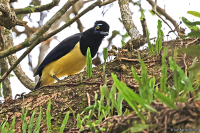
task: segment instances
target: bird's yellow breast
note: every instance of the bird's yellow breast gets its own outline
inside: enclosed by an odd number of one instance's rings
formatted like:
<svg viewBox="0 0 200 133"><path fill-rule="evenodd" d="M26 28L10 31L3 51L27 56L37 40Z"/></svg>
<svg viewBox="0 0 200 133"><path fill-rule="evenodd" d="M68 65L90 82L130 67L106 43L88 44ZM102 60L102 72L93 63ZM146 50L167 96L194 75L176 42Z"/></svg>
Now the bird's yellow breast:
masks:
<svg viewBox="0 0 200 133"><path fill-rule="evenodd" d="M42 72L41 83L42 83L41 86L50 84L54 82L56 80L50 76L52 76L54 75L59 78L67 75L73 75L81 71L86 65L86 57L83 55L82 54L80 50L80 43L77 43L73 49L68 53L64 56L57 60L50 63L46 66L44 68Z"/></svg>

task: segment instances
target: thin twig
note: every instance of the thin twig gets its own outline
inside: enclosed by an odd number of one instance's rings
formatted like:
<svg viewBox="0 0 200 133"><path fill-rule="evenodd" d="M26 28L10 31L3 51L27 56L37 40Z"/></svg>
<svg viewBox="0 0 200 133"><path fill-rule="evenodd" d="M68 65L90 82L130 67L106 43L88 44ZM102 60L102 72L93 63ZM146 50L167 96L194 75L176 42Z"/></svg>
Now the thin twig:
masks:
<svg viewBox="0 0 200 133"><path fill-rule="evenodd" d="M32 7L28 7L20 9L16 9L14 10L16 14L17 15L21 14L25 14L37 12L41 12L45 10L49 10L56 6L57 6L60 1L61 0L52 0L52 2L48 4L39 6Z"/></svg>
<svg viewBox="0 0 200 133"><path fill-rule="evenodd" d="M171 30L172 31L174 31L171 27L160 15L157 11L156 8L157 10L156 6L157 8L157 0L155 0L155 2L152 7L152 12L153 12L165 23L166 23ZM177 36L175 33L174 34Z"/></svg>
<svg viewBox="0 0 200 133"><path fill-rule="evenodd" d="M179 27L176 22L173 18L170 18L172 17L168 15L165 11L166 10L164 10L160 7L157 5L156 7L156 11L158 11L161 15L165 16L165 18L171 22L174 26L177 32L179 33L180 31ZM152 0L145 0L150 3L149 4L153 7L155 4ZM173 30L172 29L172 31L173 31Z"/></svg>
<svg viewBox="0 0 200 133"><path fill-rule="evenodd" d="M89 93L87 93L88 103L89 108L91 106L90 102L90 98Z"/></svg>

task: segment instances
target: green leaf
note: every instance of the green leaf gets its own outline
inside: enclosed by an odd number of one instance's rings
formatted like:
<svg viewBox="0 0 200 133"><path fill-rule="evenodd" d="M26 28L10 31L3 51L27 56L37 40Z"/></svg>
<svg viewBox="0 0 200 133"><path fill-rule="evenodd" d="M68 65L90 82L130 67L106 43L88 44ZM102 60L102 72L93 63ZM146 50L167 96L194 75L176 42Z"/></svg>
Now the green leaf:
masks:
<svg viewBox="0 0 200 133"><path fill-rule="evenodd" d="M77 114L77 128L81 128L82 126L82 122L80 116L80 114Z"/></svg>
<svg viewBox="0 0 200 133"><path fill-rule="evenodd" d="M24 96L23 98L23 102L22 113L21 118L23 123L22 124L22 132L25 133L26 133L27 124L26 117L28 110L28 106L25 113L24 112Z"/></svg>
<svg viewBox="0 0 200 133"><path fill-rule="evenodd" d="M131 132L142 132L144 130L149 128L151 126L147 124L132 124L134 125L130 128Z"/></svg>
<svg viewBox="0 0 200 133"><path fill-rule="evenodd" d="M107 48L104 48L103 53L104 61L105 63L108 56L108 52Z"/></svg>
<svg viewBox="0 0 200 133"><path fill-rule="evenodd" d="M141 13L140 20L144 20L142 19L145 18L144 11L142 8L140 11Z"/></svg>
<svg viewBox="0 0 200 133"><path fill-rule="evenodd" d="M154 16L155 16L155 13L152 12L152 10L149 10L150 13Z"/></svg>
<svg viewBox="0 0 200 133"><path fill-rule="evenodd" d="M190 34L189 32L187 36L190 37L200 37L200 31L191 31Z"/></svg>
<svg viewBox="0 0 200 133"><path fill-rule="evenodd" d="M125 40L128 36L129 38L129 35L127 31L126 34L122 35L122 41L121 39L122 45L122 47L125 43Z"/></svg>
<svg viewBox="0 0 200 133"><path fill-rule="evenodd" d="M181 53L186 53L188 55L193 56L197 56L199 60L200 58L200 51L199 53L200 49L200 45L192 45L190 46L186 47L188 48L181 48L177 51Z"/></svg>
<svg viewBox="0 0 200 133"><path fill-rule="evenodd" d="M186 26L192 30L198 30L199 28L195 25L200 25L200 21L192 22L191 22L184 17L182 17L182 21L184 22Z"/></svg>
<svg viewBox="0 0 200 133"><path fill-rule="evenodd" d="M30 123L28 127L28 133L32 133L33 126L34 120L34 116L36 112L35 110L34 110L31 116Z"/></svg>
<svg viewBox="0 0 200 133"><path fill-rule="evenodd" d="M195 11L187 11L187 13L200 18L200 13Z"/></svg>
<svg viewBox="0 0 200 133"><path fill-rule="evenodd" d="M198 97L194 100L197 101L195 100L200 100L200 92L198 92Z"/></svg>
<svg viewBox="0 0 200 133"><path fill-rule="evenodd" d="M149 33L147 28L145 27L146 32L147 40L149 51L152 55L153 53L153 46L150 41L149 37Z"/></svg>
<svg viewBox="0 0 200 133"><path fill-rule="evenodd" d="M118 106L116 106L118 114L119 115L121 116L122 114L122 105L123 97L121 93L119 92L117 96L117 100L116 105Z"/></svg>
<svg viewBox="0 0 200 133"><path fill-rule="evenodd" d="M196 63L196 64L188 69L188 71L199 71L200 69L200 63Z"/></svg>
<svg viewBox="0 0 200 133"><path fill-rule="evenodd" d="M137 106L136 102L140 104L143 107L151 111L155 112L157 111L153 108L143 99L136 93L126 86L126 84L122 82L117 79L117 76L112 73L113 74L111 74L114 81L114 83L117 88L122 95L123 97L128 103L136 112L137 115L143 120L145 120L143 115L141 114L140 113Z"/></svg>
<svg viewBox="0 0 200 133"><path fill-rule="evenodd" d="M14 126L15 128L15 125L16 115L15 115L13 120L12 123L10 131L7 133L14 133L15 131Z"/></svg>
<svg viewBox="0 0 200 133"><path fill-rule="evenodd" d="M65 126L66 125L68 121L69 115L70 112L68 110L67 114L66 114L62 124L60 128L60 133L63 133Z"/></svg>
<svg viewBox="0 0 200 133"><path fill-rule="evenodd" d="M161 93L157 91L155 92L154 93L155 97L160 100L160 101L164 103L169 107L175 109L179 109L174 105L174 101L167 97Z"/></svg>
<svg viewBox="0 0 200 133"><path fill-rule="evenodd" d="M137 74L135 68L134 70L133 66L131 66L133 75L136 81L139 83L141 82L141 80Z"/></svg>
<svg viewBox="0 0 200 133"><path fill-rule="evenodd" d="M51 121L51 113L50 115L51 107L51 101L49 97L49 103L47 107L46 114L47 126L48 130L47 128L47 133L50 133Z"/></svg>
<svg viewBox="0 0 200 133"><path fill-rule="evenodd" d="M41 117L42 113L42 107L40 107L40 112L38 117L36 121L35 129L34 129L33 133L39 133L40 127L41 118L42 116Z"/></svg>
<svg viewBox="0 0 200 133"><path fill-rule="evenodd" d="M90 49L88 46L87 53L87 72L89 79L92 75L92 59Z"/></svg>
<svg viewBox="0 0 200 133"><path fill-rule="evenodd" d="M157 31L158 36L156 42L156 48L157 54L161 54L160 53L162 46L162 42L164 35L162 30L161 29L162 25L162 21L158 20L158 24L157 29L158 27L158 33Z"/></svg>

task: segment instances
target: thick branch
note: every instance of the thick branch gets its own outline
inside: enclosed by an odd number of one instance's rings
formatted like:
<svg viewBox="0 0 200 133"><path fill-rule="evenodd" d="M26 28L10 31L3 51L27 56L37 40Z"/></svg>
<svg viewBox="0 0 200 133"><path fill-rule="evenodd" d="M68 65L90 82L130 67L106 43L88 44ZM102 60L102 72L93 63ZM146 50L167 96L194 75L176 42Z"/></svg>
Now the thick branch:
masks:
<svg viewBox="0 0 200 133"><path fill-rule="evenodd" d="M27 88L31 90L33 90L35 85L35 83L25 74L20 65L20 64L16 66L14 70L13 70L15 74L21 83ZM4 32L5 44L4 42L5 46L5 50L6 49L13 46L14 45L13 42L12 32L9 30L5 30ZM7 57L9 62L10 66L13 66L14 63L17 59L16 54L13 54Z"/></svg>
<svg viewBox="0 0 200 133"><path fill-rule="evenodd" d="M1 22L0 20L0 25L6 27L8 29L10 29L16 25L22 25L22 26L26 25L27 22L19 20L17 18L14 12L11 12L11 11L6 5L2 4L0 4L0 18Z"/></svg>
<svg viewBox="0 0 200 133"><path fill-rule="evenodd" d="M60 1L61 0L54 0L50 3L45 5L32 7L28 7L21 9L16 9L14 10L17 15L20 14L26 14L36 12L40 12L45 10L49 10L53 8L55 6L57 6Z"/></svg>
<svg viewBox="0 0 200 133"><path fill-rule="evenodd" d="M156 8L156 9L161 15L165 16L165 18L171 22L174 26L176 31L179 33L180 31L179 27L175 20L168 15L164 10L157 5ZM156 7L154 5L156 4L151 0L147 0L152 7Z"/></svg>
<svg viewBox="0 0 200 133"><path fill-rule="evenodd" d="M140 38L140 36L139 31L138 31L136 26L134 24L132 20L132 16L131 11L129 7L129 0L118 0L119 5L122 19L122 21L126 29L126 30L128 33L130 37L135 39Z"/></svg>
<svg viewBox="0 0 200 133"><path fill-rule="evenodd" d="M4 99L8 98L12 98L12 92L10 84L10 76L8 76L2 83L3 93ZM5 73L8 69L8 63L7 58L4 58L0 59L0 61L1 73ZM1 33L0 40L0 46L1 50L4 50L5 46L4 48L5 44L5 40L3 36L4 33L3 32L4 27L0 26L0 35ZM1 88L0 90L1 91ZM0 93L1 95L1 92Z"/></svg>

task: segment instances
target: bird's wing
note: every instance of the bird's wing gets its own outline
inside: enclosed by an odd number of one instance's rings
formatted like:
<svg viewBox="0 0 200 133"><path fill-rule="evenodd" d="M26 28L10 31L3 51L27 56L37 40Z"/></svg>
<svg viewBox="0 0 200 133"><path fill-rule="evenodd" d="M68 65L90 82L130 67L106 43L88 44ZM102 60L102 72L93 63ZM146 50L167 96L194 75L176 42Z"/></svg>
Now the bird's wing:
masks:
<svg viewBox="0 0 200 133"><path fill-rule="evenodd" d="M40 76L42 75L42 71L45 66L54 61L57 60L65 55L71 51L74 47L80 40L82 33L78 33L76 34L71 36L65 39L56 46L45 58L38 68L34 75L34 76L38 75Z"/></svg>

